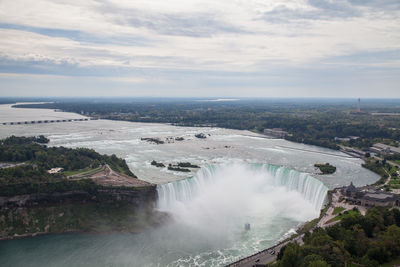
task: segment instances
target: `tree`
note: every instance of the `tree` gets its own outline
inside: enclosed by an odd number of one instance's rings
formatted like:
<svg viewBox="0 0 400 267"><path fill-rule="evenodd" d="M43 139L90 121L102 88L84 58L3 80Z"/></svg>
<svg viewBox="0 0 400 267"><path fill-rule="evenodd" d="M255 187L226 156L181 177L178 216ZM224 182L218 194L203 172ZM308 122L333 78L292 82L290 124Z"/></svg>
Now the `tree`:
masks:
<svg viewBox="0 0 400 267"><path fill-rule="evenodd" d="M286 267L297 267L300 261L300 259L301 247L296 243L291 243L287 245L284 251L284 254L281 261L281 265L279 266Z"/></svg>
<svg viewBox="0 0 400 267"><path fill-rule="evenodd" d="M330 265L324 261L322 260L315 260L317 261L308 262L310 263L306 266L311 267L329 267Z"/></svg>

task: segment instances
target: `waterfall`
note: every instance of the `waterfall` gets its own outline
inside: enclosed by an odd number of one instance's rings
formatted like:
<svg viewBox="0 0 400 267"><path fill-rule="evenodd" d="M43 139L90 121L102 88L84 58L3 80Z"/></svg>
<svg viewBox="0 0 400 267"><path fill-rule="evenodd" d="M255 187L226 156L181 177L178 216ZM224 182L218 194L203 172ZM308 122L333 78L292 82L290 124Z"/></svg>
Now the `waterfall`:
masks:
<svg viewBox="0 0 400 267"><path fill-rule="evenodd" d="M212 187L212 185L218 177L230 176L226 178L227 191L230 187L230 183L237 183L238 181L250 183L258 183L252 190L256 191L264 186L275 187L283 187L289 191L296 191L319 212L326 201L328 188L322 182L306 173L302 173L297 171L278 166L266 164L227 164L223 165L209 165L200 169L194 177L157 186L158 196L158 208L162 210L169 210L178 203L184 204L203 194ZM221 198L224 197L225 192L221 192ZM259 178L253 181L253 177Z"/></svg>

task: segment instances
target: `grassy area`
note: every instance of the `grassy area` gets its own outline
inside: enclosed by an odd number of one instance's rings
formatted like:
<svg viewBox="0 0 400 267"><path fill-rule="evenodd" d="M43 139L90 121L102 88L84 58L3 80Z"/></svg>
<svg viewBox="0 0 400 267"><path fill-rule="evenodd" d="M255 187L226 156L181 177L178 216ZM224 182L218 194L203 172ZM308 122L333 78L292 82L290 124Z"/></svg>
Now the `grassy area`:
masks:
<svg viewBox="0 0 400 267"><path fill-rule="evenodd" d="M326 223L329 223L334 221L338 221L348 216L357 215L355 214L360 214L360 212L359 211L349 210L342 213L339 213L339 215L335 217L331 220Z"/></svg>
<svg viewBox="0 0 400 267"><path fill-rule="evenodd" d="M298 232L300 233L304 233L308 232L318 223L319 219L320 218L317 218L305 224L301 229L302 230Z"/></svg>
<svg viewBox="0 0 400 267"><path fill-rule="evenodd" d="M390 185L390 189L400 189L400 184L393 184L395 185Z"/></svg>
<svg viewBox="0 0 400 267"><path fill-rule="evenodd" d="M63 173L67 176L77 175L82 176L84 176L91 175L96 173L102 170L102 167L99 167L94 169L90 168L80 169L81 170L67 171Z"/></svg>
<svg viewBox="0 0 400 267"><path fill-rule="evenodd" d="M391 176L392 176L388 186L389 190L392 189L400 189L400 179L397 174L397 169L395 168L391 168L390 172Z"/></svg>
<svg viewBox="0 0 400 267"><path fill-rule="evenodd" d="M385 168L385 170L389 173L390 173L391 176L397 176L397 173L398 169L394 167L389 168L391 169Z"/></svg>
<svg viewBox="0 0 400 267"><path fill-rule="evenodd" d="M333 214L338 214L345 210L345 208L343 207L335 207L334 212L333 210Z"/></svg>

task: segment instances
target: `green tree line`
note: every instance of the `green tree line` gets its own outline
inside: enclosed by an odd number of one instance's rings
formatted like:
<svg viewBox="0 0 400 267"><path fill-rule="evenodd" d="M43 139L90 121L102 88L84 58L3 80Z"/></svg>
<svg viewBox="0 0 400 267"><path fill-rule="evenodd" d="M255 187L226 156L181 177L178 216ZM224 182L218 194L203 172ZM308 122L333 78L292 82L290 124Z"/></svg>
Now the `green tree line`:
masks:
<svg viewBox="0 0 400 267"><path fill-rule="evenodd" d="M368 210L364 217L359 213L348 213L348 216L344 216L340 223L325 229L318 228L311 233L306 233L303 239L304 245L301 246L296 243L291 243L281 249L278 255L277 267L300 267L312 266L319 267L330 266L334 267L349 266L376 266L397 259L400 255L400 211L397 209L392 209L380 207L375 207Z"/></svg>
<svg viewBox="0 0 400 267"><path fill-rule="evenodd" d="M66 170L71 171L89 168L95 168L101 165L108 164L113 170L130 176L135 177L124 160L119 158L114 155L109 156L100 154L91 149L81 148L49 147L44 144L48 142L48 139L42 136L36 137L18 137L12 136L0 141L0 162L15 163L24 163L24 164L6 168L0 168L0 183L2 193L11 191L18 194L19 190L14 189L7 191L7 187L11 188L11 185L20 185L12 188L19 188L21 193L25 191L20 188L23 185L28 188L38 186L33 184L57 183L61 185L67 185L66 177L63 173L51 174L47 172L50 168L60 167Z"/></svg>

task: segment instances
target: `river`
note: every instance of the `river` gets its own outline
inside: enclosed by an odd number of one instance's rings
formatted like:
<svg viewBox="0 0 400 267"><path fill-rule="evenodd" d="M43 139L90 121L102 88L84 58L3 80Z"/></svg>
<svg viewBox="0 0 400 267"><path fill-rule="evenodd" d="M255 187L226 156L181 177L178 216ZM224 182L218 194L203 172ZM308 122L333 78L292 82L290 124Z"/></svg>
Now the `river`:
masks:
<svg viewBox="0 0 400 267"><path fill-rule="evenodd" d="M70 234L47 236L0 242L0 257L7 266L199 266L220 266L272 245L294 231L298 225L317 216L324 198L315 196L325 194L326 190L353 182L357 187L374 182L380 177L361 167L362 161L339 152L319 147L295 143L280 139L273 139L247 131L213 128L178 127L166 124L142 123L102 120L23 125L0 125L0 137L44 134L49 138L51 146L80 147L92 148L101 153L114 154L125 159L133 172L141 179L159 185L160 201L159 208L171 212L176 222L139 234L106 234L102 235ZM39 115L32 115L31 109L15 109L8 105L0 105L0 117L13 121L17 117L24 120L22 113L30 114L28 120L40 119L61 114L52 110L41 110ZM152 160L164 163L188 162L201 166L201 170L188 173L170 171L165 168L158 168L150 164ZM313 164L326 162L338 167L336 173L329 175L318 175ZM144 138L157 138L167 142L158 145L141 139ZM244 231L242 225L251 221L252 231ZM195 138L198 133L205 133L206 139ZM62 113L65 119L78 114ZM183 137L183 141L177 141L176 137Z"/></svg>

